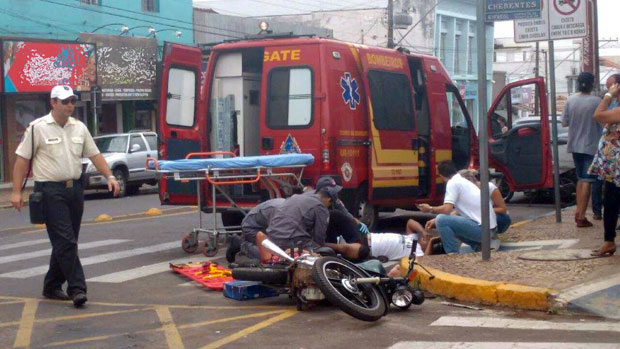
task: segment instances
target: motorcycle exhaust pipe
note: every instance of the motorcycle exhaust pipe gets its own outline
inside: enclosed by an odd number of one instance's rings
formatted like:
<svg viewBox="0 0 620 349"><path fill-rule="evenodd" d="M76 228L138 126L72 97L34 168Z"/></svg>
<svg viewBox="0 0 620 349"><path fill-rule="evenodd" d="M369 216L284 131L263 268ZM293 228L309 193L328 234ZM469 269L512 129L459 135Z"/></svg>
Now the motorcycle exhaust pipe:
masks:
<svg viewBox="0 0 620 349"><path fill-rule="evenodd" d="M269 240L270 239L266 239L261 242L261 245L272 253L290 262L294 261L295 260L291 257L283 250L278 246L274 243Z"/></svg>

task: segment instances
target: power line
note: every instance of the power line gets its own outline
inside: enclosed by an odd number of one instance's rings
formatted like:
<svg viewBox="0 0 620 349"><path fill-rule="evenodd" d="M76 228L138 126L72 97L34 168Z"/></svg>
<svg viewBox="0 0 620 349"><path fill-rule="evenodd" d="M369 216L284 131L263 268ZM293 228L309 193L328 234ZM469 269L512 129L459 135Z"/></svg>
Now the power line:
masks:
<svg viewBox="0 0 620 349"><path fill-rule="evenodd" d="M40 1L49 3L54 4L60 6L72 8L101 14L105 14L117 17L129 19L136 20L136 18L120 14L107 12L99 10L89 7L83 7L61 3L50 0L38 0ZM179 26L173 26L169 24L163 23L156 21L146 19L142 19L141 21L170 27L175 27L181 29L203 33L216 35L228 37L232 38L243 39L243 37L236 36L227 34L217 33L209 31Z"/></svg>

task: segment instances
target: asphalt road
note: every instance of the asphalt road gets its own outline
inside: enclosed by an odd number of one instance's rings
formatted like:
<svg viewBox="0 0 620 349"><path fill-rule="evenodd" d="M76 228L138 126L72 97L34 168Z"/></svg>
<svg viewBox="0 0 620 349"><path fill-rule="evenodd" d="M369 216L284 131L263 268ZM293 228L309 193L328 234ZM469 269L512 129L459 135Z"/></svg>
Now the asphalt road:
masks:
<svg viewBox="0 0 620 349"><path fill-rule="evenodd" d="M599 319L494 308L467 309L443 304L441 299L431 299L419 307L415 306L408 311L394 311L376 323L361 322L326 304L301 312L296 311L293 302L284 296L241 302L224 298L221 293L206 290L169 271L168 262L201 261L207 258L200 254L188 255L180 249L180 240L183 234L198 224L197 212L191 207L160 207L155 194L144 194L121 199L109 199L102 195L89 195L80 238L80 254L89 286L87 307L75 310L70 303L44 300L40 294L49 256L49 244L44 230L27 224L27 212L20 214L12 210L0 210L0 347L171 347L268 347L272 348L379 347L413 348L434 347L499 347L525 342L532 348L577 347L577 343L585 343L583 347L617 347L620 342L620 327L617 322L607 322ZM553 207L528 207L520 204L510 206L510 213L519 220L551 212ZM398 229L410 214L403 211L382 221L381 226L384 230ZM111 222L94 223L92 219L103 212L114 217ZM162 216L147 217L142 214L151 207L164 209ZM215 259L223 262L223 250Z"/></svg>

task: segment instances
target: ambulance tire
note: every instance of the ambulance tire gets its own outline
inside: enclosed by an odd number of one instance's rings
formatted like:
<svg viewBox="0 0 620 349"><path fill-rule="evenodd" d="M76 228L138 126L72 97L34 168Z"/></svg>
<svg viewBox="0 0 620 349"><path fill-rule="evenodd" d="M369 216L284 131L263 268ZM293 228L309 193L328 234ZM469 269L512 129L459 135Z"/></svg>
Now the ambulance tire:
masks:
<svg viewBox="0 0 620 349"><path fill-rule="evenodd" d="M355 199L355 211L354 215L367 225L369 230L372 231L376 229L378 222L378 211L377 207L368 201L367 188L362 189L357 191Z"/></svg>

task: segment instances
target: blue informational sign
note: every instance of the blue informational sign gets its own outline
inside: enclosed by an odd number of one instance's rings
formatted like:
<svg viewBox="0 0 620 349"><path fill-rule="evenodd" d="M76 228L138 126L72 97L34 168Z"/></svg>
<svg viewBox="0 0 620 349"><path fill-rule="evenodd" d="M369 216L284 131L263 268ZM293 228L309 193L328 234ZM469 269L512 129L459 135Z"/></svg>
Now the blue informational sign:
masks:
<svg viewBox="0 0 620 349"><path fill-rule="evenodd" d="M541 0L486 0L486 21L490 22L497 21L540 18L541 16Z"/></svg>

